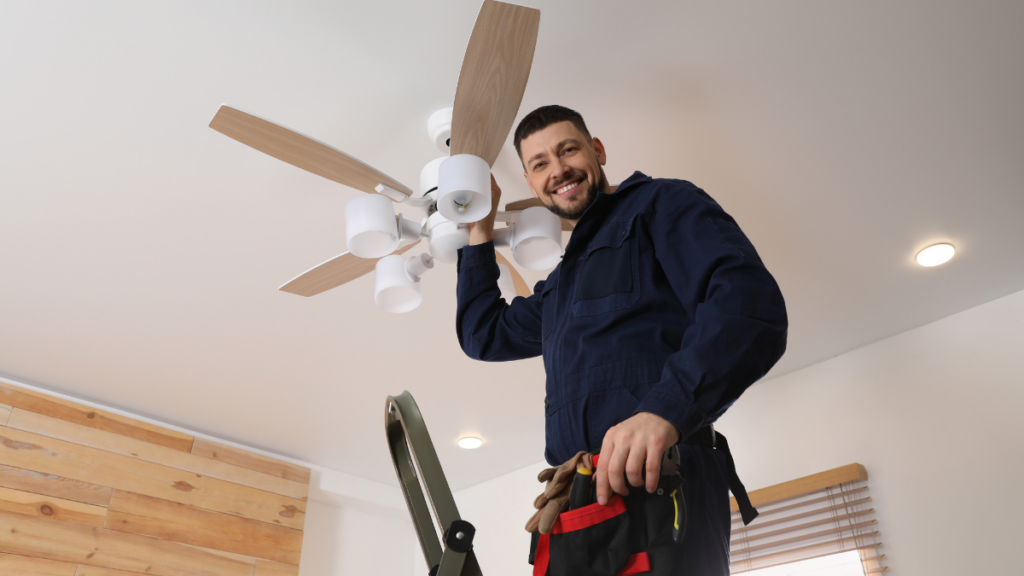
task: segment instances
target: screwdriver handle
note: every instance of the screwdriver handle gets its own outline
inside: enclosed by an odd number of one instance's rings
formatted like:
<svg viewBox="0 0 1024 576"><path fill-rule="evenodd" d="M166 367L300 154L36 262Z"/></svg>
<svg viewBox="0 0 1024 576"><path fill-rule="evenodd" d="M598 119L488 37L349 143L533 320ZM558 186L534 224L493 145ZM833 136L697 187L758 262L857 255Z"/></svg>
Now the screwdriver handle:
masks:
<svg viewBox="0 0 1024 576"><path fill-rule="evenodd" d="M582 466L578 468L570 490L569 509L572 510L586 506L590 504L592 500L591 490L592 486L592 476L593 472L588 468Z"/></svg>

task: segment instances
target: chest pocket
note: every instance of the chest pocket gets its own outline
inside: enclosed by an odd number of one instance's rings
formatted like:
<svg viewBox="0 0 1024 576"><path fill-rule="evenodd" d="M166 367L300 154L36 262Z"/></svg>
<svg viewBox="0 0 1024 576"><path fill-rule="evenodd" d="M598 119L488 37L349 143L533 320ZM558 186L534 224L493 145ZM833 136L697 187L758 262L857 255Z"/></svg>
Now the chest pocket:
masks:
<svg viewBox="0 0 1024 576"><path fill-rule="evenodd" d="M635 218L626 222L614 222L599 233L591 243L586 254L581 258L579 279L573 300L573 315L577 317L596 315L633 306L641 296L639 277L639 242Z"/></svg>

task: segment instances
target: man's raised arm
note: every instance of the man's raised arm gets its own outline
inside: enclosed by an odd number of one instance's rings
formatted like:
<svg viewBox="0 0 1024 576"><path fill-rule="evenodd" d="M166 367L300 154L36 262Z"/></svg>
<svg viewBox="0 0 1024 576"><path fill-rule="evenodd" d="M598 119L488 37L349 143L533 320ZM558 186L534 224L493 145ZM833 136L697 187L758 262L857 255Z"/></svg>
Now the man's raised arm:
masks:
<svg viewBox="0 0 1024 576"><path fill-rule="evenodd" d="M462 350L471 358L488 361L506 361L539 356L542 350L541 345L542 298L536 293L528 298L516 297L510 305L503 300L497 282L500 274L494 251L493 236L494 223L501 192L492 175L492 210L486 218L469 225L470 245L460 250L457 267L458 272L456 330Z"/></svg>

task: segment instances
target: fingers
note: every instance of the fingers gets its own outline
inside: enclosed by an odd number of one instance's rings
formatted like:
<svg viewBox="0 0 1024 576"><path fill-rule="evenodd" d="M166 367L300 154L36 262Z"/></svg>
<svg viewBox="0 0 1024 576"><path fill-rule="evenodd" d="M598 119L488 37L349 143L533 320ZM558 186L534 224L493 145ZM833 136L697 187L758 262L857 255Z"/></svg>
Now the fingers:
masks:
<svg viewBox="0 0 1024 576"><path fill-rule="evenodd" d="M628 496L628 485L645 487L650 492L654 492L657 488L661 470L661 457L665 450L678 441L679 432L674 425L660 417L649 413L639 413L609 429L603 441L595 482L598 500L602 505L606 504L613 492Z"/></svg>
<svg viewBox="0 0 1024 576"><path fill-rule="evenodd" d="M661 470L661 455L664 451L660 448L660 444L652 444L647 451L648 456L646 460L646 489L648 493L653 493L657 488L659 482Z"/></svg>
<svg viewBox="0 0 1024 576"><path fill-rule="evenodd" d="M496 198L500 198L501 190L496 181L494 177L493 172L490 177L491 181L491 185L492 195Z"/></svg>
<svg viewBox="0 0 1024 576"><path fill-rule="evenodd" d="M495 218L500 202L501 191L492 173L491 175L492 206L489 215L476 222L466 224L470 238L470 245L477 245L487 243L493 240Z"/></svg>
<svg viewBox="0 0 1024 576"><path fill-rule="evenodd" d="M498 208L500 201L501 194L501 190L496 181L492 172L491 177L492 207L492 214L494 214Z"/></svg>
<svg viewBox="0 0 1024 576"><path fill-rule="evenodd" d="M568 508L568 496L550 501L539 513L539 529L542 534L549 534L554 526L559 514Z"/></svg>
<svg viewBox="0 0 1024 576"><path fill-rule="evenodd" d="M543 483L553 478L558 468L548 468L538 473L538 481Z"/></svg>
<svg viewBox="0 0 1024 576"><path fill-rule="evenodd" d="M541 510L538 510L528 521L525 527L526 531L531 533L537 531L540 523L540 519L542 512Z"/></svg>
<svg viewBox="0 0 1024 576"><path fill-rule="evenodd" d="M595 488L595 495L598 501L602 505L606 505L611 494L608 478L608 462L610 458L604 455L612 454L612 444L607 433L602 444L600 453L602 456L599 460L594 476Z"/></svg>
<svg viewBox="0 0 1024 576"><path fill-rule="evenodd" d="M634 439L634 445L630 447L625 463L625 474L630 486L644 486L644 479L643 481L644 464L647 453L645 444L638 444Z"/></svg>

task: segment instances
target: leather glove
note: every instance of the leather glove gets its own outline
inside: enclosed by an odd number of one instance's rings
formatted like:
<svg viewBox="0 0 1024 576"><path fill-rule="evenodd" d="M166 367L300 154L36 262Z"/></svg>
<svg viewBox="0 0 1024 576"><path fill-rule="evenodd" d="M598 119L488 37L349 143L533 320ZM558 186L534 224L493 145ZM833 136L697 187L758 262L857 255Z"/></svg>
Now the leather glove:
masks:
<svg viewBox="0 0 1024 576"><path fill-rule="evenodd" d="M572 458L556 468L549 468L542 471L538 476L538 482L546 482L545 491L535 499L534 507L538 510L530 519L526 525L526 532L533 532L539 530L543 534L549 534L559 514L568 508L572 483L579 467L585 467L593 471L592 456L582 450Z"/></svg>

